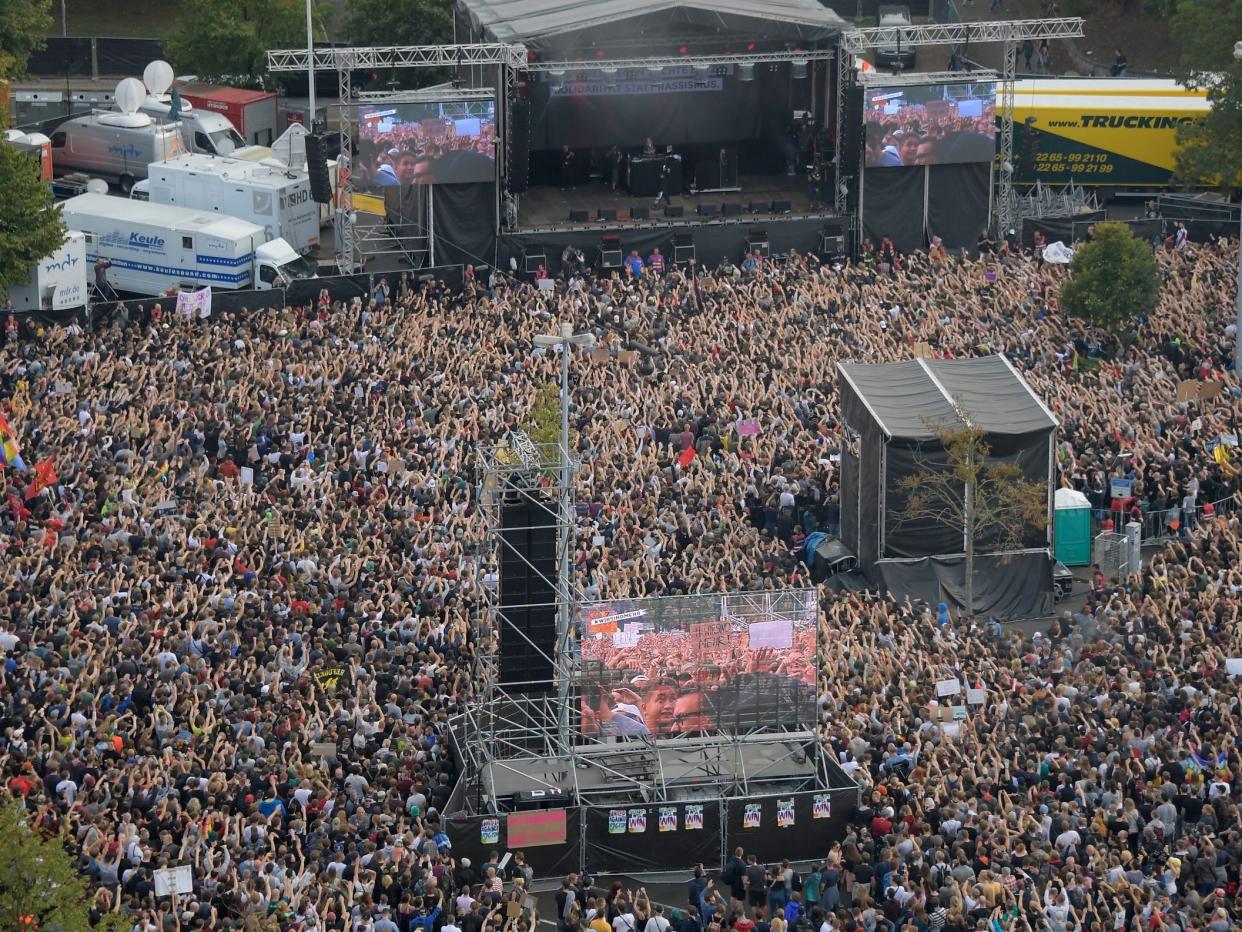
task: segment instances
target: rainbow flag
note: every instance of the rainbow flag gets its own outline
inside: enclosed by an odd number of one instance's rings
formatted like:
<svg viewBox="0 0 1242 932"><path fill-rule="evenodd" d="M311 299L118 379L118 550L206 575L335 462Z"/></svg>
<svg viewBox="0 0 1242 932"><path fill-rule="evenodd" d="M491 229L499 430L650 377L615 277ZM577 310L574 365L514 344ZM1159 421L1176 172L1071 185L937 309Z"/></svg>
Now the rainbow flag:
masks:
<svg viewBox="0 0 1242 932"><path fill-rule="evenodd" d="M0 414L0 467L7 466L25 472L27 468L20 455L20 449L16 440L16 435L5 418Z"/></svg>

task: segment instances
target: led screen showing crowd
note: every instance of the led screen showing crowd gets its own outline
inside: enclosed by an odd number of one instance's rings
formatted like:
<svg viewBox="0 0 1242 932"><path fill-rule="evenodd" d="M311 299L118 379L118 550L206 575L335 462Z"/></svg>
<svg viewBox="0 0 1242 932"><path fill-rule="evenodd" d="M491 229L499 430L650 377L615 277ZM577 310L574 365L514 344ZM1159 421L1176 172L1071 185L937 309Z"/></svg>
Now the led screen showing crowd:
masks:
<svg viewBox="0 0 1242 932"><path fill-rule="evenodd" d="M995 82L867 88L865 104L865 166L869 168L988 162L995 156Z"/></svg>
<svg viewBox="0 0 1242 932"><path fill-rule="evenodd" d="M470 100L427 103L409 103L360 106L358 115L359 137L355 183L359 187L392 187L400 185L485 182L495 180L495 101Z"/></svg>
<svg viewBox="0 0 1242 932"><path fill-rule="evenodd" d="M623 600L585 604L578 616L581 640L580 692L581 730L587 736L659 736L746 731L771 725L794 726L812 717L816 653L816 604L814 591L791 592L692 596L683 598Z"/></svg>

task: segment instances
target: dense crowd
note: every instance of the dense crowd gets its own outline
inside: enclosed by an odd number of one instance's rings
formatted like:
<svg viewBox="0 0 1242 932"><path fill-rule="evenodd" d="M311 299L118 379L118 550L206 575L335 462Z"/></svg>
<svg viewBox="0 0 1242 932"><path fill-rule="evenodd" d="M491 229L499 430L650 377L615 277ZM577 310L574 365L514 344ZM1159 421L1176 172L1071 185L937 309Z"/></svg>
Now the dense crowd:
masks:
<svg viewBox="0 0 1242 932"><path fill-rule="evenodd" d="M1020 253L971 259L919 254L884 265L824 266L811 258L561 281L555 295L501 278L469 277L461 293L404 278L380 299L182 320L168 310L113 315L98 326L9 331L0 352L0 403L31 472L4 471L0 515L0 776L40 832L62 831L96 892L95 912L121 912L139 929L238 928L261 919L282 929L484 932L529 930L524 863L473 865L452 855L440 815L457 775L445 742L446 719L473 699L475 657L494 648L479 623L483 592L497 571L477 506L477 445L507 437L557 375L558 359L531 339L563 322L597 333L601 350L573 358L573 425L581 458L574 572L588 599L806 585L796 542L838 522L836 362L1005 352L1062 421L1057 473L1104 511L1109 478L1122 471L1136 482L1130 508L1178 507L1177 540L1130 579L1095 578L1087 604L1034 637L869 594L821 597L823 738L864 788L865 819L811 871L735 869L697 880L686 932L876 929L1149 929L1223 932L1242 920L1238 681L1227 678L1226 659L1239 656L1239 486L1231 457L1209 452L1206 440L1238 430L1242 393L1231 371L1235 247L1223 243L1159 252L1164 284L1159 310L1116 341L1066 321L1055 305L1062 269ZM557 921L607 932L666 932L670 916L616 888L598 902L584 893ZM987 690L987 704L952 737L934 712L934 681L951 675ZM194 866L194 890L174 907L154 894L154 871L185 862ZM1220 393L1177 403L1178 383L1189 378L1221 382Z"/></svg>

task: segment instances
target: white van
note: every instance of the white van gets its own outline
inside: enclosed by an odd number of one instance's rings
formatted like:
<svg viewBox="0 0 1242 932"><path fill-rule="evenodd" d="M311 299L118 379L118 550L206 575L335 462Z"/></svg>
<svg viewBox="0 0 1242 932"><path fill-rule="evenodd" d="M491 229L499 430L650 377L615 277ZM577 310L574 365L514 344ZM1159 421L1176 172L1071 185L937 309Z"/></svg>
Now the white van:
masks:
<svg viewBox="0 0 1242 932"><path fill-rule="evenodd" d="M180 120L172 120L171 101L167 94L160 97L148 96L137 111L148 116L158 123L178 126L185 151L220 156L230 156L247 147L245 141L228 118L212 111L195 108L183 99L180 103Z"/></svg>
<svg viewBox="0 0 1242 932"><path fill-rule="evenodd" d="M177 155L184 151L179 129L174 126L157 124L148 115L114 112L99 112L72 119L61 124L51 135L51 150L54 173L61 174L73 171L86 173L116 182L127 195L137 180L147 177L149 165Z"/></svg>
<svg viewBox="0 0 1242 932"><path fill-rule="evenodd" d="M112 264L107 271L108 282L115 291L143 295L158 295L174 290L202 288L240 290L280 287L295 279L315 277L315 267L282 239L268 240L262 228L245 221L208 212L141 202L107 195L85 193L63 203L62 216L67 227L85 234L87 262L93 265L101 257Z"/></svg>
<svg viewBox="0 0 1242 932"><path fill-rule="evenodd" d="M298 252L307 253L318 246L320 239L320 219L318 205L312 200L308 174L270 165L241 159L219 158L198 154L187 154L151 166L148 179L136 184L130 198L148 200L152 203L171 205L213 212L239 218L263 227L268 239L283 238Z"/></svg>

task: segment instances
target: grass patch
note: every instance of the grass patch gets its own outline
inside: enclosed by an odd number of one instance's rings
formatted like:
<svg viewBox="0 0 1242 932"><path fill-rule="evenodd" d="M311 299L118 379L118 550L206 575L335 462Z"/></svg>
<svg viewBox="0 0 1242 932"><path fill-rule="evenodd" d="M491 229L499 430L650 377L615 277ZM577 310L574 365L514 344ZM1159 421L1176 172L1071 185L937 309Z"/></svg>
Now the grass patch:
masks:
<svg viewBox="0 0 1242 932"><path fill-rule="evenodd" d="M99 0L65 0L69 35L77 37L123 37L164 38L176 31L182 7L182 0L110 0L106 3ZM53 0L52 10L54 23L50 35L60 36L62 27L60 0Z"/></svg>

